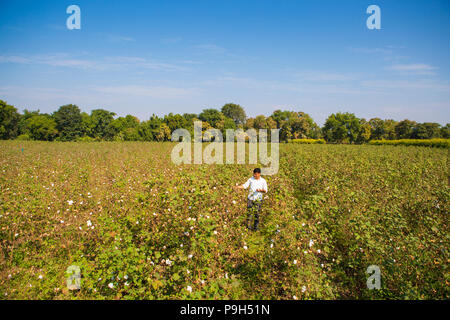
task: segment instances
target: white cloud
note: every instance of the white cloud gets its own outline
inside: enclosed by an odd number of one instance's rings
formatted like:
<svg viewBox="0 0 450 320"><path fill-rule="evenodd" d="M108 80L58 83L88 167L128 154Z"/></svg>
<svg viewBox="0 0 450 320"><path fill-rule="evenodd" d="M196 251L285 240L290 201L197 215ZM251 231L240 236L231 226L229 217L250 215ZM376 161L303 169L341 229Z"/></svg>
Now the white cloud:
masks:
<svg viewBox="0 0 450 320"><path fill-rule="evenodd" d="M388 68L391 70L410 74L425 75L431 75L435 74L434 70L438 69L437 68L427 64L398 64L390 67Z"/></svg>
<svg viewBox="0 0 450 320"><path fill-rule="evenodd" d="M75 68L87 70L105 71L116 70L129 70L130 68L147 69L167 71L178 70L185 70L188 68L151 59L136 57L107 57L100 59L81 59L65 53L59 53L57 54L36 55L30 56L0 56L0 63L33 64L39 64L57 67Z"/></svg>
<svg viewBox="0 0 450 320"><path fill-rule="evenodd" d="M195 45L194 48L204 53L221 54L225 53L226 51L226 49L217 45L213 44L202 44L198 45Z"/></svg>
<svg viewBox="0 0 450 320"><path fill-rule="evenodd" d="M134 42L135 40L135 39L130 37L118 35L111 35L111 34L107 36L108 41L111 42Z"/></svg>
<svg viewBox="0 0 450 320"><path fill-rule="evenodd" d="M94 91L105 94L112 95L136 96L156 98L157 99L164 99L183 98L190 97L197 94L198 90L194 88L181 88L177 87L157 86L130 85L125 85L123 86L111 86L95 87Z"/></svg>

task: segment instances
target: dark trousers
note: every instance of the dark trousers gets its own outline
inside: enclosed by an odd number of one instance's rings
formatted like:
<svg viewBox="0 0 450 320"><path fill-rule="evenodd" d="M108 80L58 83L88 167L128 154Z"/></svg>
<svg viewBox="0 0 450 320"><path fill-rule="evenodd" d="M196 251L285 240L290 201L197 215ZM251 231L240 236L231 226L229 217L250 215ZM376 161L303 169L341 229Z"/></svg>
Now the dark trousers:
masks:
<svg viewBox="0 0 450 320"><path fill-rule="evenodd" d="M262 201L258 200L252 201L254 200L247 199L247 213L248 211L247 220L247 227L252 230L251 223L252 214L254 214L254 218L255 218L253 226L253 230L257 230L258 229L259 219L259 215L261 211L261 209Z"/></svg>

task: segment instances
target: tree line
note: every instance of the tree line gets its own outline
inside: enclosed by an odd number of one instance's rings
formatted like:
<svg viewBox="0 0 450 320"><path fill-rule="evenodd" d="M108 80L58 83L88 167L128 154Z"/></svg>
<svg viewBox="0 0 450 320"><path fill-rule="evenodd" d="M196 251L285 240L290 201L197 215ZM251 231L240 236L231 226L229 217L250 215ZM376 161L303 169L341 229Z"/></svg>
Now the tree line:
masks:
<svg viewBox="0 0 450 320"><path fill-rule="evenodd" d="M149 120L141 121L134 116L116 117L116 113L101 109L92 110L90 114L81 111L79 107L71 104L62 106L56 111L51 114L25 110L21 115L14 106L9 105L4 101L0 100L0 139L6 140L10 139L48 141L171 141L171 132L177 129L182 128L189 130L193 135L193 121L198 120L203 122L203 130L214 128L221 130L224 136L226 129L280 129L280 141L288 141L292 139L324 139L329 143L365 143L371 140L425 139L442 138L448 139L450 135L450 123L443 126L437 123L428 122L420 123L406 119L402 121L397 121L390 119L373 118L369 120L357 117L352 113L334 113L328 117L323 127L319 127L307 113L301 112L276 110L268 117L262 115L248 118L243 108L239 105L232 103L225 104L220 110L212 108L205 109L199 114L188 113L180 114L169 113L163 117L152 115Z"/></svg>

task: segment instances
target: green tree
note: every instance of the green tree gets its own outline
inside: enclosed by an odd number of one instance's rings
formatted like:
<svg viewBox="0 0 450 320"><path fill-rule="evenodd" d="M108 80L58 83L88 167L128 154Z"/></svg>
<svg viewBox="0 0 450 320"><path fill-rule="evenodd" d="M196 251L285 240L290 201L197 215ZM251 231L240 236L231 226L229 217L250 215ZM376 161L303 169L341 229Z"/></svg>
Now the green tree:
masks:
<svg viewBox="0 0 450 320"><path fill-rule="evenodd" d="M107 130L109 126L114 120L115 113L106 110L100 109L96 109L91 112L91 134L93 138L103 139L109 136Z"/></svg>
<svg viewBox="0 0 450 320"><path fill-rule="evenodd" d="M47 141L51 141L57 136L58 132L56 128L56 123L54 119L47 115L36 115L26 120L26 133L34 140Z"/></svg>
<svg viewBox="0 0 450 320"><path fill-rule="evenodd" d="M337 113L331 115L328 117L322 130L325 138L327 142L348 143L353 143L357 141L358 135L360 131L360 120L352 113Z"/></svg>
<svg viewBox="0 0 450 320"><path fill-rule="evenodd" d="M83 122L81 113L79 108L75 105L70 104L70 105L61 106L57 111L52 114L52 116L56 122L56 127L59 132L59 139L62 141L73 141L82 136L83 134Z"/></svg>
<svg viewBox="0 0 450 320"><path fill-rule="evenodd" d="M223 119L223 114L219 111L215 109L205 109L199 114L199 118L201 121L208 122L211 127L216 128L217 123Z"/></svg>
<svg viewBox="0 0 450 320"><path fill-rule="evenodd" d="M235 122L236 126L241 125L243 125L246 121L246 114L244 110L240 105L232 103L227 103L229 104L226 104L222 107L221 112L227 117L231 119Z"/></svg>
<svg viewBox="0 0 450 320"><path fill-rule="evenodd" d="M395 127L395 131L397 139L410 139L413 137L413 133L414 129L417 125L418 124L414 121L410 121L412 120L405 119L405 120L399 122Z"/></svg>
<svg viewBox="0 0 450 320"><path fill-rule="evenodd" d="M418 124L414 127L412 134L412 138L417 139L430 139L437 138L441 137L441 125L437 123L433 123L428 122L424 123Z"/></svg>
<svg viewBox="0 0 450 320"><path fill-rule="evenodd" d="M442 127L441 130L440 135L441 137L446 139L450 139L450 124L448 123L447 122L446 126Z"/></svg>
<svg viewBox="0 0 450 320"><path fill-rule="evenodd" d="M167 125L170 130L170 132L172 132L178 129L185 129L188 125L188 121L182 115L169 113L168 115L164 116L163 122Z"/></svg>
<svg viewBox="0 0 450 320"><path fill-rule="evenodd" d="M4 101L0 99L0 139L11 139L15 138L18 134L18 124L20 119L20 115L15 107L9 105Z"/></svg>
<svg viewBox="0 0 450 320"><path fill-rule="evenodd" d="M26 109L25 109L23 114L20 117L20 119L18 123L18 133L21 134L27 134L27 120L32 117L40 115L40 111L39 110L35 111L30 111Z"/></svg>
<svg viewBox="0 0 450 320"><path fill-rule="evenodd" d="M284 122L281 127L280 130L280 141L287 142L291 139L292 139L292 129L288 123L289 122Z"/></svg>
<svg viewBox="0 0 450 320"><path fill-rule="evenodd" d="M136 141L141 140L139 133L139 129L138 128L140 123L139 119L131 115L127 115L126 117L120 117L114 120L110 123L106 129L106 138L110 140L131 141Z"/></svg>
<svg viewBox="0 0 450 320"><path fill-rule="evenodd" d="M372 127L371 127L370 123L365 120L366 119L361 119L360 122L360 129L358 134L357 141L359 143L364 143L368 142L371 138Z"/></svg>

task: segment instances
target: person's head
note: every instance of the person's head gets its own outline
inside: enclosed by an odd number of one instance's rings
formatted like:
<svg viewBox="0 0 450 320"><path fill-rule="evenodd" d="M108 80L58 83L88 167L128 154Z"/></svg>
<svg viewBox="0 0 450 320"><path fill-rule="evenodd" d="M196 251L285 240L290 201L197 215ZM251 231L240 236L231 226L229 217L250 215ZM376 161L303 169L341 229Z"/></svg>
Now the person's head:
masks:
<svg viewBox="0 0 450 320"><path fill-rule="evenodd" d="M259 168L255 168L253 171L253 176L255 179L259 179L261 175L261 169Z"/></svg>

